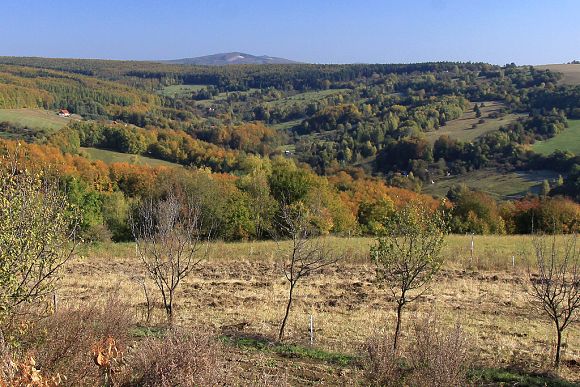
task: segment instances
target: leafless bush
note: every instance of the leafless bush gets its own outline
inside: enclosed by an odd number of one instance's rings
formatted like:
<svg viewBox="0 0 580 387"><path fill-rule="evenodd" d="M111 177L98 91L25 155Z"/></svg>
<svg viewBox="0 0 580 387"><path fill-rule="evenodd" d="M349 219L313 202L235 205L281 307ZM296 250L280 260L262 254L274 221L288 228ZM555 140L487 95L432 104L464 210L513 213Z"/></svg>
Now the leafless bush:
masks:
<svg viewBox="0 0 580 387"><path fill-rule="evenodd" d="M401 359L397 356L393 346L393 336L381 333L368 340L365 346L366 352L365 372L367 379L372 385L379 386L391 386L400 385L403 378L404 371L402 366Z"/></svg>
<svg viewBox="0 0 580 387"><path fill-rule="evenodd" d="M458 324L452 328L444 327L438 323L437 318L429 317L415 319L411 337L406 346L397 350L393 349L393 337L385 334L378 334L366 343L366 376L370 384L384 386L402 385L421 386L442 386L465 385L467 372L471 362L467 338Z"/></svg>
<svg viewBox="0 0 580 387"><path fill-rule="evenodd" d="M465 385L465 379L470 363L470 357L467 337L458 323L452 328L443 327L439 324L436 316L428 316L423 318L415 319L413 326L414 336L413 344L408 350L408 358L413 372L410 381L412 385L423 386L423 385L440 386Z"/></svg>
<svg viewBox="0 0 580 387"><path fill-rule="evenodd" d="M172 320L174 309L175 292L182 280L188 275L205 256L205 252L200 251L202 239L201 231L202 227L202 220L201 207L193 196L178 197L173 191L169 191L165 198L158 200L148 199L144 200L138 210L137 215L130 218L131 227L136 243L137 252L143 263L150 277L155 283L161 295L168 319Z"/></svg>
<svg viewBox="0 0 580 387"><path fill-rule="evenodd" d="M221 346L217 343L212 335L200 330L194 331L187 331L180 329L172 328L163 339L150 338L141 343L126 355L126 362L132 374L129 380L121 385L128 386L154 386L158 387L173 386L218 386L235 384L232 379L232 374L228 369Z"/></svg>
<svg viewBox="0 0 580 387"><path fill-rule="evenodd" d="M245 381L245 380L240 382L240 386L245 384L257 387L268 387L273 386L282 387L291 386L288 373L277 372L275 373L270 373L262 372L255 376L251 380Z"/></svg>
<svg viewBox="0 0 580 387"><path fill-rule="evenodd" d="M98 385L102 379L99 370L95 365L92 358L91 349L96 342L108 337L113 337L121 344L128 342L129 328L132 321L129 309L115 298L111 298L101 305L87 304L70 307L63 307L53 315L42 319L31 328L22 341L23 348L33 355L40 369L47 370L52 374L58 373L65 376L67 380L66 385Z"/></svg>

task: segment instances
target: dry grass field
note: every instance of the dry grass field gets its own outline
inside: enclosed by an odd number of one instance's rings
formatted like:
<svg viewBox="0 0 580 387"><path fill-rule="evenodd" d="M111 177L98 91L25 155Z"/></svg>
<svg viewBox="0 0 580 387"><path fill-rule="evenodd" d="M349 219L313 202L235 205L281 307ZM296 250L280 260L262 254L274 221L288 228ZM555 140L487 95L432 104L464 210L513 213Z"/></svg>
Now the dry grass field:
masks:
<svg viewBox="0 0 580 387"><path fill-rule="evenodd" d="M276 263L280 249L288 248L286 242L212 243L207 258L183 284L177 298L176 323L183 326L202 325L221 334L229 349L228 361L233 362L248 381L258 374L285 375L291 385L365 385L359 360L365 340L381 331L393 329L394 305L387 289L375 283L374 268L367 258L372 238L332 238L332 246L348 253L343 262L299 283L297 300L291 313L287 332L288 344L282 347L273 343L282 317L285 300L286 282ZM524 288L532 238L521 236L475 236L473 258L470 253L471 236L449 236L444 252L448 262L427 293L409 306L404 316L403 341L413 320L418 314L437 313L445 324L461 323L468 334L479 370L493 370L499 380L524 383L514 375L545 371L553 350L553 328L540 312L531 308ZM142 288L137 279L144 274L132 244L111 244L84 248L81 255L68 264L59 289L61 303L91 303L115 292L133 308L138 319L144 318L145 304ZM559 372L560 376L571 383L580 382L580 327L576 324L565 333L564 365ZM314 316L315 344L310 347L308 329L309 314ZM157 326L164 320L160 305L155 311L150 325ZM556 383L556 379L538 379L536 383ZM140 335L156 331L140 327Z"/></svg>
<svg viewBox="0 0 580 387"><path fill-rule="evenodd" d="M576 85L580 84L580 65L576 64L548 64L550 65L533 66L536 68L542 70L550 70L554 72L558 72L563 74L563 77L560 81L560 83L570 85Z"/></svg>

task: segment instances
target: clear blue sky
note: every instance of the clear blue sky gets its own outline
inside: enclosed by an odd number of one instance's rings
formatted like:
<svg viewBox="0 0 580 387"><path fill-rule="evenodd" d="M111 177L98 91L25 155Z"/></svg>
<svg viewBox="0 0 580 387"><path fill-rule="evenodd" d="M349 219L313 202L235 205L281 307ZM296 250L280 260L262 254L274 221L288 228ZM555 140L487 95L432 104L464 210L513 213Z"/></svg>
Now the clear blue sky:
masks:
<svg viewBox="0 0 580 387"><path fill-rule="evenodd" d="M527 64L558 63L580 59L580 0L360 0L238 0L84 0L80 1L46 0L4 0L2 6L2 21L0 25L0 55L122 59L172 59L232 51L240 51L258 55L267 54L306 62L327 63L352 63L356 62L387 63L451 60Z"/></svg>

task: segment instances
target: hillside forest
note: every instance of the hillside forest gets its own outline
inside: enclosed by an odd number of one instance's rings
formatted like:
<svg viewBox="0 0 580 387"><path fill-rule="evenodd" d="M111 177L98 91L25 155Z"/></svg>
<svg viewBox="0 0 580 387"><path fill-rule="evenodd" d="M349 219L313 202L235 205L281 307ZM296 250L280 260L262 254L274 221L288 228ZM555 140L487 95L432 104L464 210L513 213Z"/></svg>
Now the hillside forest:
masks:
<svg viewBox="0 0 580 387"><path fill-rule="evenodd" d="M127 241L133 239L129 223L135 203L143 199L163 197L169 191L183 191L199 197L207 233L225 241L270 239L279 234L280 209L286 205L305 204L313 214L313 223L321 234L354 235L382 235L385 221L409 202L419 202L431 209L444 208L451 215L450 226L453 233L498 234L525 234L536 230L568 233L580 231L580 155L566 148L542 153L536 147L575 129L580 116L580 86L563 84L559 73L527 66L443 62L393 65L314 65L306 64L203 66L114 61L2 57L0 61L0 149L5 165L16 158L21 167L54 177L70 203L82 213L81 236L88 241ZM529 175L532 183L507 195L454 182L484 172L493 176ZM45 112L54 118L63 109L72 115L50 126L26 116ZM436 192L442 181L448 183L446 190ZM114 162L102 155L115 156Z"/></svg>

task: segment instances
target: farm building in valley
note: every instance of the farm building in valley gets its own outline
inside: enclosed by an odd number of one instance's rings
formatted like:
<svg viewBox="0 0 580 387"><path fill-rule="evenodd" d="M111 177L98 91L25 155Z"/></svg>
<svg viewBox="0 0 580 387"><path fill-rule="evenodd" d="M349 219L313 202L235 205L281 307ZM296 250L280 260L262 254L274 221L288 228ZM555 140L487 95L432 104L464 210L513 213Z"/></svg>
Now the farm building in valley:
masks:
<svg viewBox="0 0 580 387"><path fill-rule="evenodd" d="M64 117L70 117L71 113L68 110L64 109L60 109L58 113L59 116Z"/></svg>

